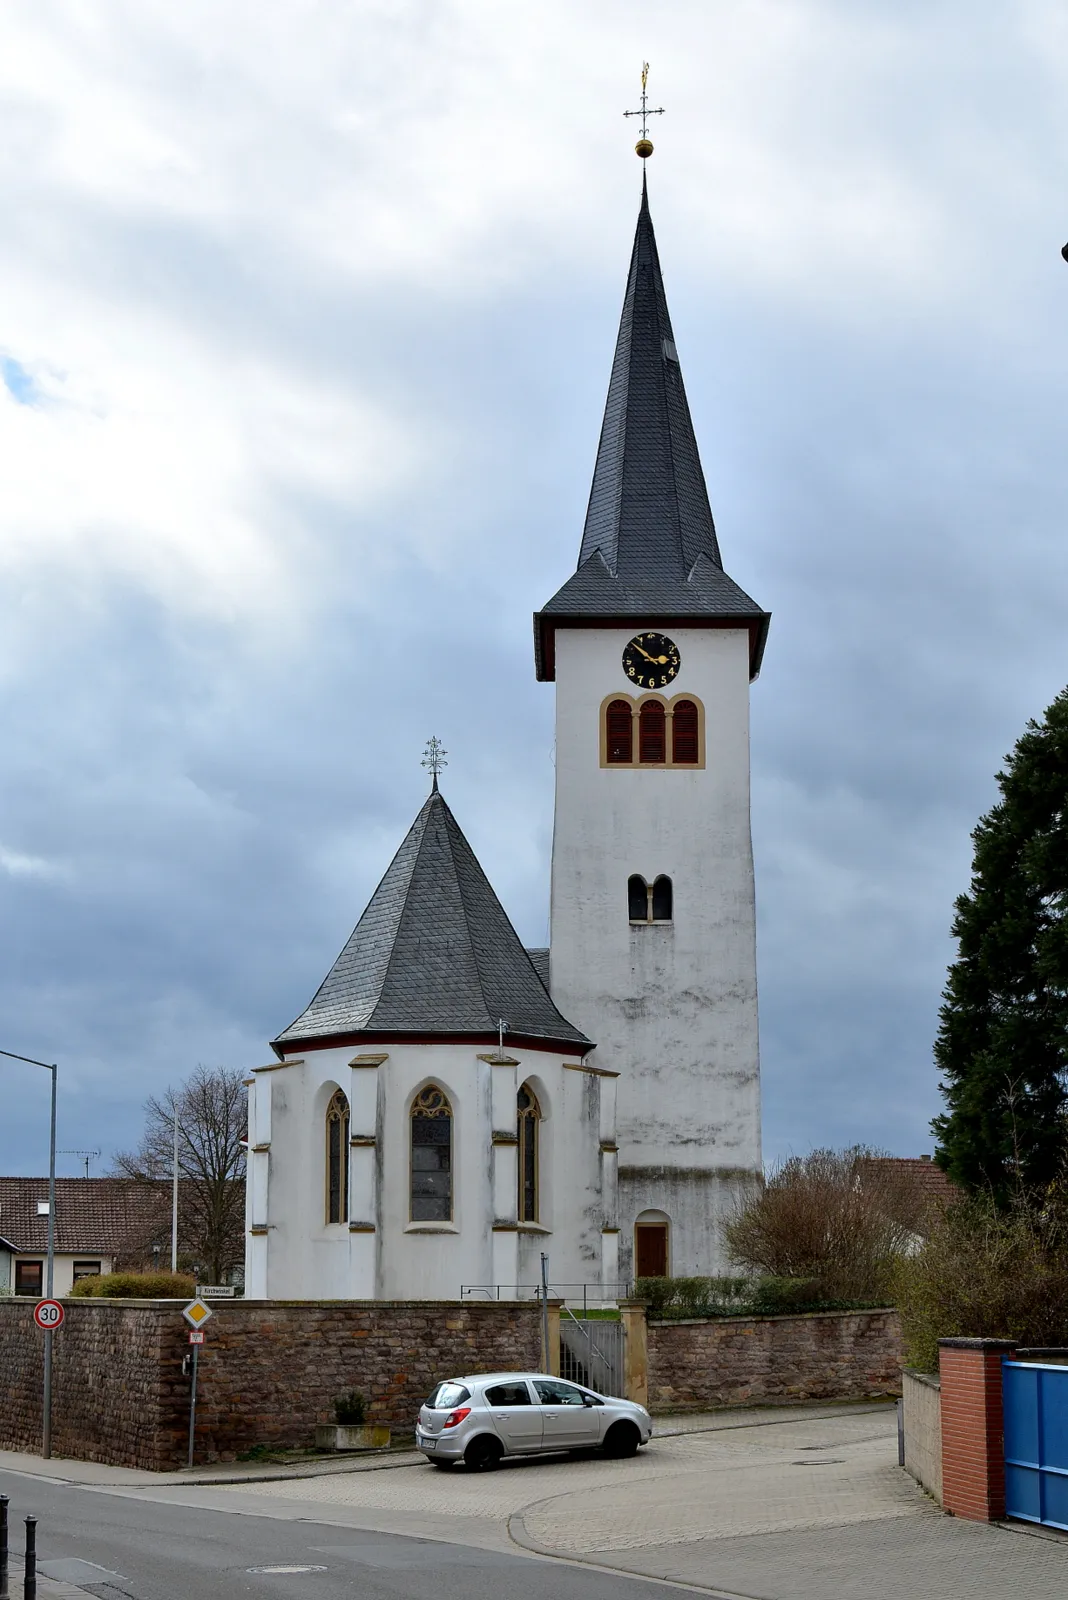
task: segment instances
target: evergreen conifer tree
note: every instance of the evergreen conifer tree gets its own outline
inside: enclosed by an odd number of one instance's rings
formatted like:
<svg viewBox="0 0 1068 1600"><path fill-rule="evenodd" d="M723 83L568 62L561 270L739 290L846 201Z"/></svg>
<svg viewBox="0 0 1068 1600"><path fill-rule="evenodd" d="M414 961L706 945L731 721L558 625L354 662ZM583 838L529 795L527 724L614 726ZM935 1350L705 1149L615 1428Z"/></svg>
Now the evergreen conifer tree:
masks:
<svg viewBox="0 0 1068 1600"><path fill-rule="evenodd" d="M965 1190L988 1192L1000 1206L1043 1189L1058 1175L1068 1142L1068 688L1057 697L1040 723L1031 720L997 779L1002 798L976 825L971 890L957 899L953 929L960 951L948 974L935 1050L947 1112L933 1121L939 1163Z"/></svg>

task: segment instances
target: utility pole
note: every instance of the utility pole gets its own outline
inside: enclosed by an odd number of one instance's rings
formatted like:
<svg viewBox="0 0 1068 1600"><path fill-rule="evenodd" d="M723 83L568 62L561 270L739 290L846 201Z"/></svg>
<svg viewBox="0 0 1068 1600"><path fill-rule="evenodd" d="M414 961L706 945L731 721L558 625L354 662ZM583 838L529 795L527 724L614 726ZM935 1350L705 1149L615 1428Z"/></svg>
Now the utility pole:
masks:
<svg viewBox="0 0 1068 1600"><path fill-rule="evenodd" d="M172 1196L171 1243L171 1274L177 1274L178 1252L178 1181L179 1167L178 1154L179 1126L177 1100L174 1107L173 1144Z"/></svg>

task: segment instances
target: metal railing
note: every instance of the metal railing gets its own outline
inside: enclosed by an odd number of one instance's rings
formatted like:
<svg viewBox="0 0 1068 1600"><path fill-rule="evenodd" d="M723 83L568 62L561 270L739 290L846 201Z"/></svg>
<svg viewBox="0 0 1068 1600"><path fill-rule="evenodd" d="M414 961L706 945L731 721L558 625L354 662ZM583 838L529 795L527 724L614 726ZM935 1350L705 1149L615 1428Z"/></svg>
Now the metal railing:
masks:
<svg viewBox="0 0 1068 1600"><path fill-rule="evenodd" d="M577 1308L581 1304L583 1317L587 1315L590 1309L614 1309L619 1301L630 1298L632 1284L628 1279L612 1283L554 1283L549 1286L549 1295ZM542 1288L538 1282L515 1285L460 1285L460 1299L479 1298L489 1300L541 1300Z"/></svg>

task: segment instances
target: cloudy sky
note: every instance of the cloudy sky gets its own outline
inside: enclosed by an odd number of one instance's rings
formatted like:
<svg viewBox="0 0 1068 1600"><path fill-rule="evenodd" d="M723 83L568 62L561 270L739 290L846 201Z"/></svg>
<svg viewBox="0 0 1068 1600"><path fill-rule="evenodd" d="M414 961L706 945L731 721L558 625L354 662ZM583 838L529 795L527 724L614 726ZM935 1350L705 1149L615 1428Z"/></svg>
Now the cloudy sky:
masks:
<svg viewBox="0 0 1068 1600"><path fill-rule="evenodd" d="M545 942L552 800L552 690L533 681L530 616L574 567L636 213L641 173L623 117L648 58L657 122L649 185L675 330L728 571L774 615L763 673L753 692L753 820L758 879L766 1153L863 1140L906 1154L931 1149L927 1123L940 1104L930 1056L954 897L968 882L971 826L992 801L999 760L1068 679L1068 415L1068 12L1052 0L543 0L537 7L468 0L38 0L5 10L0 47L0 914L0 1047L61 1063L60 1148L113 1150L136 1142L142 1100L200 1063L254 1066L322 979L423 798L422 744L436 732L450 749L446 794L526 942ZM0 1172L47 1169L47 1074L0 1058Z"/></svg>

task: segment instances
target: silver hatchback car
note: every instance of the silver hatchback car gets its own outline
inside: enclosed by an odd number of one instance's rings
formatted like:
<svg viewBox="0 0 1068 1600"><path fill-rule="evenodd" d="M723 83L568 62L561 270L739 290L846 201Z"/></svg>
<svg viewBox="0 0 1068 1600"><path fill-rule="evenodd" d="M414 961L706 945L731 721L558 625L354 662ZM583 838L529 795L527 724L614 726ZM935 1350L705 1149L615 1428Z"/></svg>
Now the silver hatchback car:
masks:
<svg viewBox="0 0 1068 1600"><path fill-rule="evenodd" d="M547 1374L510 1372L466 1376L438 1383L420 1411L415 1433L416 1444L434 1466L445 1469L462 1460L470 1470L490 1470L505 1456L599 1448L612 1457L630 1456L652 1436L652 1421L644 1406L602 1394Z"/></svg>

